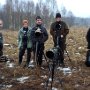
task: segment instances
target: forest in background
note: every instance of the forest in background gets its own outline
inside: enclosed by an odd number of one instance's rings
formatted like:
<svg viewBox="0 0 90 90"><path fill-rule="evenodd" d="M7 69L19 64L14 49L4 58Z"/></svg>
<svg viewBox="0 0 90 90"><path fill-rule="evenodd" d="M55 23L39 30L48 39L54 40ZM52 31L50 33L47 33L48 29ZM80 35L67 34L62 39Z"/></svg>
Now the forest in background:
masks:
<svg viewBox="0 0 90 90"><path fill-rule="evenodd" d="M89 26L90 24L90 18L83 18L75 17L73 13L71 11L67 11L67 10L62 4L61 9L62 10L59 10L57 4L56 0L38 0L38 2L36 3L32 0L26 1L28 2L21 0L6 0L6 3L4 5L0 5L0 18L3 22L4 23L4 27L2 28L8 29L12 29L16 30L21 28L22 22L23 19L27 18L29 20L30 24L30 26L33 26L35 22L35 18L38 14L39 15L43 18L44 25L48 28L50 27L50 25L54 20L56 12L60 12L62 16L62 20L63 20L70 26L68 27L75 26Z"/></svg>

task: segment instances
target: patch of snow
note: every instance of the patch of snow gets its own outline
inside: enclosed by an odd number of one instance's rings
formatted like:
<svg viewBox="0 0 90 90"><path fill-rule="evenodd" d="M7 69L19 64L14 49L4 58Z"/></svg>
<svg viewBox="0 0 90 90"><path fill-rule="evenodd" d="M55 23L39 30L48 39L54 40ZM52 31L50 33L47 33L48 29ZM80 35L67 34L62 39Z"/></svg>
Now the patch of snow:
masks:
<svg viewBox="0 0 90 90"><path fill-rule="evenodd" d="M74 40L73 39L69 39L71 43L72 42L73 44Z"/></svg>
<svg viewBox="0 0 90 90"><path fill-rule="evenodd" d="M71 75L72 73L72 72L70 68L71 67L64 68L60 67L56 68L61 71L63 71L64 75Z"/></svg>
<svg viewBox="0 0 90 90"><path fill-rule="evenodd" d="M41 86L44 86L46 84L42 83L41 82Z"/></svg>
<svg viewBox="0 0 90 90"><path fill-rule="evenodd" d="M1 76L1 79L5 79L5 77L3 76Z"/></svg>
<svg viewBox="0 0 90 90"><path fill-rule="evenodd" d="M10 63L10 61L7 61L6 66L10 68L12 68L16 65L14 63Z"/></svg>
<svg viewBox="0 0 90 90"><path fill-rule="evenodd" d="M27 77L23 77L17 78L17 82L18 81L21 83L25 83L28 78L29 80L29 76Z"/></svg>
<svg viewBox="0 0 90 90"><path fill-rule="evenodd" d="M74 54L78 55L82 55L78 52Z"/></svg>
<svg viewBox="0 0 90 90"><path fill-rule="evenodd" d="M48 77L45 75L43 76L41 76L41 78L46 79Z"/></svg>
<svg viewBox="0 0 90 90"><path fill-rule="evenodd" d="M10 46L10 44L4 44L4 46Z"/></svg>
<svg viewBox="0 0 90 90"><path fill-rule="evenodd" d="M10 88L14 85L4 85L0 84L0 90L7 89L8 90L8 88Z"/></svg>
<svg viewBox="0 0 90 90"><path fill-rule="evenodd" d="M75 86L76 88L80 86L81 85L77 84Z"/></svg>
<svg viewBox="0 0 90 90"><path fill-rule="evenodd" d="M34 63L33 59L32 61L31 59L30 64Z"/></svg>
<svg viewBox="0 0 90 90"><path fill-rule="evenodd" d="M83 47L78 47L79 50L83 49L81 48Z"/></svg>
<svg viewBox="0 0 90 90"><path fill-rule="evenodd" d="M6 88L11 88L13 86L11 85L6 85Z"/></svg>
<svg viewBox="0 0 90 90"><path fill-rule="evenodd" d="M67 74L71 75L72 73L71 69L70 68L70 67L66 68L63 68L63 71L64 75L68 75Z"/></svg>
<svg viewBox="0 0 90 90"><path fill-rule="evenodd" d="M49 78L49 82L53 81L52 80L52 78Z"/></svg>
<svg viewBox="0 0 90 90"><path fill-rule="evenodd" d="M59 90L57 88L53 87L52 86L52 90Z"/></svg>

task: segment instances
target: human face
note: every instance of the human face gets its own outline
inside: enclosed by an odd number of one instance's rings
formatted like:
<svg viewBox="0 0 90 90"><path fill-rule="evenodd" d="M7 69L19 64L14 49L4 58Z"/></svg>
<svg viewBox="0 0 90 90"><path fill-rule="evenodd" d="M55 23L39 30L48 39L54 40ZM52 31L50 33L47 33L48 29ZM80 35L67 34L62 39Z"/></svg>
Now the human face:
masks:
<svg viewBox="0 0 90 90"><path fill-rule="evenodd" d="M41 25L42 23L42 19L37 19L36 22L37 25Z"/></svg>
<svg viewBox="0 0 90 90"><path fill-rule="evenodd" d="M59 16L57 19L56 17L56 22L60 22L61 20L61 18Z"/></svg>
<svg viewBox="0 0 90 90"><path fill-rule="evenodd" d="M27 28L28 27L28 23L24 23L23 26L25 28Z"/></svg>

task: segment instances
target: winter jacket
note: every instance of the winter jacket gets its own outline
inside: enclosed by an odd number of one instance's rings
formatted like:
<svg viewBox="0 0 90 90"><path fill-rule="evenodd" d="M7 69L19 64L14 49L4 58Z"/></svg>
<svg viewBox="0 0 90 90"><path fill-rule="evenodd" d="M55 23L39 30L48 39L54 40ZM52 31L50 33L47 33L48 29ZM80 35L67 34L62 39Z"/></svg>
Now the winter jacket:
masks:
<svg viewBox="0 0 90 90"><path fill-rule="evenodd" d="M57 39L55 38L58 34L58 36L62 37L60 36L63 35L63 40L66 41L66 36L69 32L69 31L68 27L64 21L60 21L59 23L57 22L52 23L50 29L50 33L52 36L54 41ZM57 27L58 23L60 25L60 29L59 30L57 29L58 25ZM55 32L58 31L57 35L56 34Z"/></svg>
<svg viewBox="0 0 90 90"><path fill-rule="evenodd" d="M48 38L48 34L45 28L41 25L41 26L36 27L38 26L33 27L31 33L31 37L32 43L36 43L38 41L40 43L44 43ZM36 36L36 33L35 33L37 29L40 29L41 33L41 35L40 36Z"/></svg>
<svg viewBox="0 0 90 90"><path fill-rule="evenodd" d="M24 32L23 27L19 30L18 37L18 46L19 48L23 48L24 46L23 38L24 36ZM27 36L27 48L32 48L32 44L30 36L31 36L31 29L32 28L28 27Z"/></svg>

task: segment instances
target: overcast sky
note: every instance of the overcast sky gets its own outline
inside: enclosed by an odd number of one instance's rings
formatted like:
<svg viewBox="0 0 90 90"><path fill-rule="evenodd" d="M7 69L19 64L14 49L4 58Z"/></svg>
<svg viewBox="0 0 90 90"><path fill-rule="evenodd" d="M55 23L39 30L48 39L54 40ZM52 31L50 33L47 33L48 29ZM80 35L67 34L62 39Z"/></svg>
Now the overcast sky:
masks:
<svg viewBox="0 0 90 90"><path fill-rule="evenodd" d="M57 0L58 4L57 2L59 9L61 5L61 4L65 6L67 10L71 10L74 14L75 15L81 17L90 17L90 0Z"/></svg>
<svg viewBox="0 0 90 90"><path fill-rule="evenodd" d="M75 16L82 17L90 17L90 0L57 0L57 3L60 10L61 5L65 6L68 11L70 11L68 10L72 11ZM5 0L0 0L0 3L3 4L5 3ZM33 0L36 1L38 0Z"/></svg>

